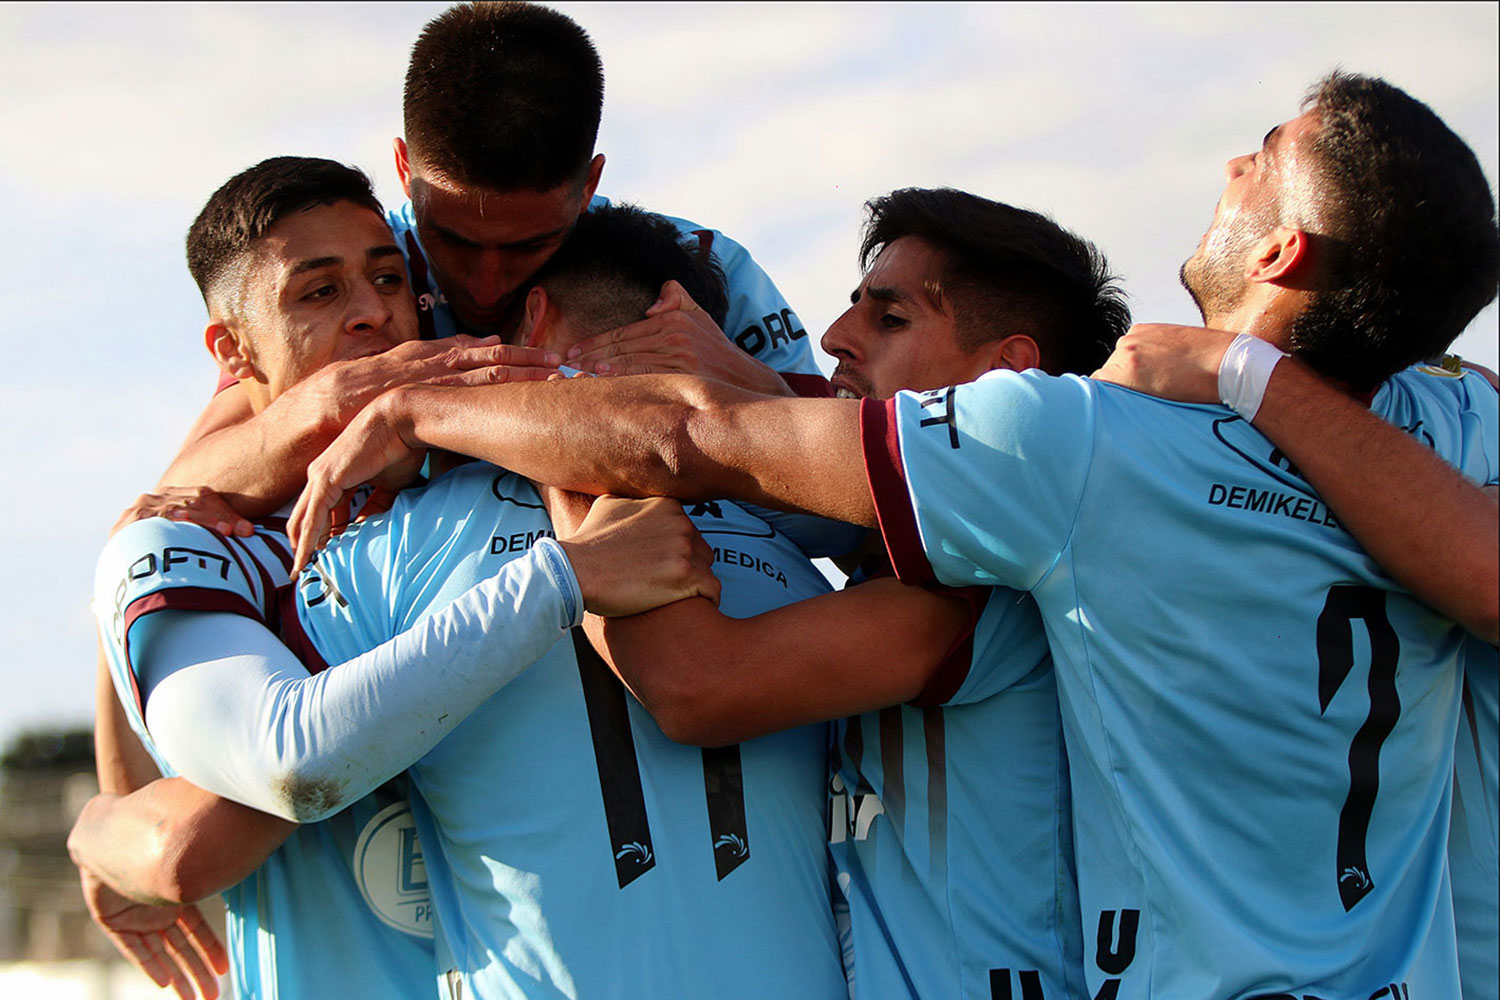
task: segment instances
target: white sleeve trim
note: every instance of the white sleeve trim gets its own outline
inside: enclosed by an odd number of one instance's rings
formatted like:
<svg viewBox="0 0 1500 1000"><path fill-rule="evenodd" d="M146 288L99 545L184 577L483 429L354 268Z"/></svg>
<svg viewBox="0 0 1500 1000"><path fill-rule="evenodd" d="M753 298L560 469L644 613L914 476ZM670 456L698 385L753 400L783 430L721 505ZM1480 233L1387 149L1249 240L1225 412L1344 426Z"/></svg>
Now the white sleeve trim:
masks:
<svg viewBox="0 0 1500 1000"><path fill-rule="evenodd" d="M295 822L312 822L334 814L411 765L456 727L471 712L542 655L580 621L584 603L561 547L545 538L494 576L475 585L445 608L366 653L313 676L263 624L235 614L161 611L133 651L144 675L159 677L146 704L146 723L162 755L185 778L214 793Z"/></svg>

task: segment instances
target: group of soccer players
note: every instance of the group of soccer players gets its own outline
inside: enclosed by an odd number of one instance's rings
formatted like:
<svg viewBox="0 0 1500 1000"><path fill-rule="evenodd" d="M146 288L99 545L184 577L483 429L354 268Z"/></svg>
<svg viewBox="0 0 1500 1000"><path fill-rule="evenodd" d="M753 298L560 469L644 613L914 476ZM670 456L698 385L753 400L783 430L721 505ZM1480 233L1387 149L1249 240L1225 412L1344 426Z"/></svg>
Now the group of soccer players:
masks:
<svg viewBox="0 0 1500 1000"><path fill-rule="evenodd" d="M103 648L97 736L101 785L69 839L95 919L156 982L211 997L226 966L237 996L697 998L1490 998L1496 997L1497 393L1484 373L1429 365L1496 294L1500 257L1492 193L1470 150L1425 106L1381 80L1335 72L1253 154L1233 159L1212 226L1182 272L1205 327L1134 327L1101 252L1041 215L960 191L905 188L871 200L853 305L822 337L839 367L823 382L796 315L742 247L716 231L599 198L602 68L583 30L553 10L521 4L463 4L430 22L413 48L396 162L409 202L386 213L359 172L328 160L275 156L216 190L187 234L188 263L210 312L205 339L225 378L163 483L125 516L100 561L94 597ZM191 904L217 891L229 904L227 950ZM822 555L853 573L836 593L808 560Z"/></svg>

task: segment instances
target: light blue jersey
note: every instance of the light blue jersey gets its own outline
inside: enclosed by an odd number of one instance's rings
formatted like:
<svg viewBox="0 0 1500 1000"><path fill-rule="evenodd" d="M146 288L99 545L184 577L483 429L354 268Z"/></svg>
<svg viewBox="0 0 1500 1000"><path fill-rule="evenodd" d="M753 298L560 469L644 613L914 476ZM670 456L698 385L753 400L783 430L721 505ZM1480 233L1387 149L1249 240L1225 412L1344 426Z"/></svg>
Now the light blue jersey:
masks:
<svg viewBox="0 0 1500 1000"><path fill-rule="evenodd" d="M1497 800L1500 796L1500 781L1497 777L1497 745L1500 741L1500 669L1495 648L1471 637L1466 646L1464 683L1456 755L1452 829L1450 833L1449 853L1464 1000L1494 1000L1500 993L1500 869L1500 838L1497 834Z"/></svg>
<svg viewBox="0 0 1500 1000"><path fill-rule="evenodd" d="M1416 602L1363 552L1275 447L1227 408L1162 401L1107 384L1037 373L993 372L973 384L865 404L862 415L867 466L893 562L903 579L1027 589L1037 599L1054 659L1071 775L1088 992L1094 997L1201 997L1444 998L1459 994L1446 857L1462 631ZM1471 393L1460 380L1443 380L1448 403L1401 391L1381 412L1418 418L1437 451L1479 482L1492 481L1497 466L1495 393Z"/></svg>
<svg viewBox="0 0 1500 1000"><path fill-rule="evenodd" d="M819 375L805 328L776 287L743 246L720 233L684 219L665 216L685 238L693 237L704 251L713 253L724 273L729 301L723 330L742 350L778 372ZM407 261L413 294L417 297L423 339L446 337L459 332L453 315L427 264L426 255L419 239L410 201L387 213L387 220ZM589 210L609 206L610 201L595 195Z"/></svg>
<svg viewBox="0 0 1500 1000"><path fill-rule="evenodd" d="M300 826L250 877L224 893L234 995L262 1000L308 1000L337 996L402 999L430 994L433 971L432 911L423 862L403 781L389 783L326 820ZM134 729L166 775L178 773L171 761L162 757L143 720L138 667L128 657L132 628L158 610L236 612L279 631L278 588L286 582L291 560L282 521L263 521L251 539L229 538L191 524L149 518L122 529L111 541L100 560L94 605L115 685Z"/></svg>
<svg viewBox="0 0 1500 1000"><path fill-rule="evenodd" d="M470 997L701 998L830 998L843 988L830 901L825 835L826 727L809 727L726 748L702 750L671 743L576 632L484 704L412 769L416 810L452 985ZM300 583L300 615L324 657L346 659L405 629L550 533L550 522L529 482L477 463L440 478L424 490L402 494L393 510L343 534ZM820 574L789 544L760 522L728 504L704 503L689 510L716 554L726 613L750 616L828 590Z"/></svg>
<svg viewBox="0 0 1500 1000"><path fill-rule="evenodd" d="M1465 669L1456 749L1449 857L1464 1000L1497 1000L1500 996L1500 839L1497 820L1500 779L1497 775L1497 746L1500 742L1500 670L1495 647L1469 636L1465 642ZM1487 387L1476 374L1463 375L1438 367L1420 366L1397 374L1377 395L1371 407L1430 445L1435 443L1421 425L1421 414L1411 412L1409 398L1422 395L1435 396L1442 405L1446 379L1466 378L1467 392L1482 394ZM1479 481L1479 485L1494 485L1493 479ZM1446 394L1452 406L1453 393Z"/></svg>
<svg viewBox="0 0 1500 1000"><path fill-rule="evenodd" d="M924 997L981 1000L1065 1000L1083 994L1082 954L1067 775L1054 674L1036 605L1029 596L1002 588L965 591L982 608L974 632L951 656L917 702L855 717L837 725L831 839L841 887L848 896L854 996L860 1000Z"/></svg>

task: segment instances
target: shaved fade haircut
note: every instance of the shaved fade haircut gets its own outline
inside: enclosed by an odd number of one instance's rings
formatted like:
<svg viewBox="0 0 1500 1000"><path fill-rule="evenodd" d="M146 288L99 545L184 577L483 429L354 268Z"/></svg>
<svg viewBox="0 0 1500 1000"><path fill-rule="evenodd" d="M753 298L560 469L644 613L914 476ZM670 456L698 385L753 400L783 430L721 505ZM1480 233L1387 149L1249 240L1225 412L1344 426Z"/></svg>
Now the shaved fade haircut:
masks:
<svg viewBox="0 0 1500 1000"><path fill-rule="evenodd" d="M1473 151L1426 105L1382 79L1336 71L1314 85L1304 101L1318 120L1312 136L1307 203L1292 221L1322 247L1317 285L1307 309L1293 321L1291 349L1316 369L1359 390L1368 390L1404 367L1442 353L1482 308L1495 299L1500 282L1500 246L1493 195Z"/></svg>
<svg viewBox="0 0 1500 1000"><path fill-rule="evenodd" d="M214 192L189 229L185 240L188 268L211 312L216 305L233 306L229 283L239 275L243 261L252 252L255 243L285 217L314 207L347 200L380 215L383 211L364 172L324 158L283 156L266 159L234 176Z"/></svg>
<svg viewBox="0 0 1500 1000"><path fill-rule="evenodd" d="M597 52L585 31L565 15L547 8L523 3L461 3L429 22L415 43L405 81L403 113L406 142L416 166L454 183L501 191L547 191L569 182L581 183L593 154L603 103L603 71Z"/></svg>
<svg viewBox="0 0 1500 1000"><path fill-rule="evenodd" d="M641 320L668 280L676 280L715 323L723 326L728 304L724 274L711 253L705 253L695 241L685 241L677 227L663 217L626 204L598 208L581 216L571 235L534 280L555 300L574 328L586 337Z"/></svg>
<svg viewBox="0 0 1500 1000"><path fill-rule="evenodd" d="M1128 306L1103 254L1093 244L1060 227L1044 215L956 190L905 188L869 201L859 263L866 272L880 251L902 237L918 237L937 249L940 272L935 286L927 289L937 305L952 303L958 346L968 353L989 342L1020 334L1031 337L1038 344L1042 369L1050 374L1089 374L1102 365L1131 322Z"/></svg>

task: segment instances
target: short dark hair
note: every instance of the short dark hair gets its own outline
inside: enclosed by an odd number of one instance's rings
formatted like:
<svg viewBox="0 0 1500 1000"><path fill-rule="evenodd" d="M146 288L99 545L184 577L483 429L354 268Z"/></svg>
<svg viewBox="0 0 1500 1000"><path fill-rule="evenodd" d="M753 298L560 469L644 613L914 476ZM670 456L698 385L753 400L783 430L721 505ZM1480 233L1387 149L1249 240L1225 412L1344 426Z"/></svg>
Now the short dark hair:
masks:
<svg viewBox="0 0 1500 1000"><path fill-rule="evenodd" d="M918 237L937 249L941 258L940 292L951 300L956 321L958 345L967 351L1014 334L1027 334L1039 344L1042 368L1050 374L1089 374L1101 366L1131 322L1128 307L1104 256L1093 244L1060 227L1046 216L957 190L905 188L869 201L859 261L866 271L883 248L901 237Z"/></svg>
<svg viewBox="0 0 1500 1000"><path fill-rule="evenodd" d="M663 217L626 203L585 212L564 244L537 275L535 281L555 297L575 328L588 337L641 319L667 281L676 280L711 318L722 327L728 306L724 275L716 259L696 241L685 239L676 226Z"/></svg>
<svg viewBox="0 0 1500 1000"><path fill-rule="evenodd" d="M214 192L191 226L186 237L187 265L207 304L219 279L260 239L283 218L312 207L347 200L380 214L383 210L372 189L370 179L362 171L327 159L292 156L271 157L235 175Z"/></svg>
<svg viewBox="0 0 1500 1000"><path fill-rule="evenodd" d="M465 3L452 7L426 25L413 48L404 88L404 135L415 164L453 182L501 191L547 191L569 182L581 182L593 152L603 104L603 71L597 52L585 31L565 15L544 7L521 3Z"/></svg>
<svg viewBox="0 0 1500 1000"><path fill-rule="evenodd" d="M1310 171L1314 246L1321 241L1323 263L1308 307L1291 325L1290 348L1316 369L1359 390L1368 390L1401 368L1442 353L1483 307L1495 299L1500 282L1500 247L1493 196L1474 153L1429 107L1382 79L1335 71L1312 87L1304 102L1316 115Z"/></svg>

